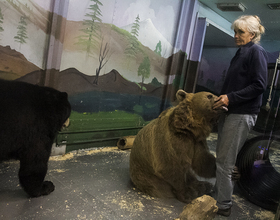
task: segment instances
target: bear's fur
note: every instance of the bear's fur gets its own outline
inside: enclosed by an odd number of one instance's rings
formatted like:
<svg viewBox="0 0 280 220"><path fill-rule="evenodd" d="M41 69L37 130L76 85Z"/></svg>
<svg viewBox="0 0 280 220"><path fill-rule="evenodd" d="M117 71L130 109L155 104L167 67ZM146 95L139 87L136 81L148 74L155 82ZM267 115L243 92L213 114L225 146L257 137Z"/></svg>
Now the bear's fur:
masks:
<svg viewBox="0 0 280 220"><path fill-rule="evenodd" d="M49 194L54 190L54 186L52 182L48 181L43 181L47 172L48 161L51 151L51 147L58 132L62 127L64 123L70 116L71 108L68 98L67 93L61 92L51 88L38 86L22 82L12 81L0 80L0 162L6 160L13 159L20 160L19 180L22 187L31 197L36 197Z"/></svg>
<svg viewBox="0 0 280 220"><path fill-rule="evenodd" d="M215 173L216 167L215 162L215 158L209 151L206 141L207 136L211 133L212 125L216 121L222 110L213 110L213 106L216 96L208 92L191 93L187 93L180 89L176 94L179 104L162 112L159 117L155 119L138 132L135 138L130 157L130 177L135 186L141 191L151 196L164 198L175 197L180 201L188 203L192 200L210 191L212 187L210 183L197 180L196 175L207 178L215 177Z"/></svg>

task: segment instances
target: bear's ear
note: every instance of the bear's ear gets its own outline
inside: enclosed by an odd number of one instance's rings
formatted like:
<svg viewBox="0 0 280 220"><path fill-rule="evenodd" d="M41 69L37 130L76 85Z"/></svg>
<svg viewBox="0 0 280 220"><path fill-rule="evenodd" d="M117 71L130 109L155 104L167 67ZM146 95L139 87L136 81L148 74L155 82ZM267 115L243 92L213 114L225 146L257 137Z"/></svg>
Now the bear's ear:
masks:
<svg viewBox="0 0 280 220"><path fill-rule="evenodd" d="M186 93L183 89L182 91L181 89L177 91L176 96L177 100L180 102L186 99L190 99L189 100L193 97L193 93Z"/></svg>

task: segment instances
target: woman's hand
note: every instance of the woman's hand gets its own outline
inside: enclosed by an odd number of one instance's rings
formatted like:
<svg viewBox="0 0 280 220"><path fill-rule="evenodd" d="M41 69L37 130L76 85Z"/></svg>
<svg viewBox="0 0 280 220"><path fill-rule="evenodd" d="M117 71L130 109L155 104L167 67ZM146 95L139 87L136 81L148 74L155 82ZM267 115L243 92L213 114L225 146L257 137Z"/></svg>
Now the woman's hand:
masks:
<svg viewBox="0 0 280 220"><path fill-rule="evenodd" d="M229 103L229 99L228 99L227 95L220 95L215 101L214 106L213 104L213 109L218 109L222 107L223 106L227 107Z"/></svg>

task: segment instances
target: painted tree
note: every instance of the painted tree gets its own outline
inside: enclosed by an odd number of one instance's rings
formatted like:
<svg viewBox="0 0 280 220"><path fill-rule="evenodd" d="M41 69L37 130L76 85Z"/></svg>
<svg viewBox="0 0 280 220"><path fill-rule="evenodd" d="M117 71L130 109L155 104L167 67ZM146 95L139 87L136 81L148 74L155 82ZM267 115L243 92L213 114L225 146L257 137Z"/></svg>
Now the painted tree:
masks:
<svg viewBox="0 0 280 220"><path fill-rule="evenodd" d="M145 79L150 77L150 60L148 56L145 56L143 62L139 65L138 70L138 76L141 76L142 78L141 91L142 93L143 84Z"/></svg>
<svg viewBox="0 0 280 220"><path fill-rule="evenodd" d="M162 48L161 41L159 41L156 46L156 49L154 51L155 53L161 56Z"/></svg>
<svg viewBox="0 0 280 220"><path fill-rule="evenodd" d="M131 31L132 36L135 36L137 38L139 35L140 23L140 19L139 14L138 14L135 20L135 21L132 26Z"/></svg>
<svg viewBox="0 0 280 220"><path fill-rule="evenodd" d="M108 61L109 59L108 55L109 51L108 44L107 42L103 48L103 40L102 40L99 53L99 57L98 62L99 60L99 65L97 69L96 67L96 72L95 79L93 83L93 84L98 84L99 75L101 70Z"/></svg>
<svg viewBox="0 0 280 220"><path fill-rule="evenodd" d="M26 18L27 17L21 16L18 27L17 28L18 32L17 30L17 35L14 37L15 41L20 43L20 48L21 46L21 45L26 43L26 39L28 38L27 33L27 25Z"/></svg>
<svg viewBox="0 0 280 220"><path fill-rule="evenodd" d="M104 6L103 5L99 0L91 0L94 4L89 5L89 13L86 13L85 17L89 19L83 19L83 24L84 28L80 30L84 33L84 34L78 37L78 43L82 48L82 49L86 51L87 55L88 55L93 51L91 50L98 47L98 42L99 42L101 38L101 34L100 25L102 21L101 18L102 14L101 13L100 6Z"/></svg>
<svg viewBox="0 0 280 220"><path fill-rule="evenodd" d="M3 32L4 30L3 26L3 22L4 18L0 7L0 32Z"/></svg>
<svg viewBox="0 0 280 220"><path fill-rule="evenodd" d="M152 85L155 86L161 86L162 85L158 80L156 77L154 77L151 82Z"/></svg>
<svg viewBox="0 0 280 220"><path fill-rule="evenodd" d="M129 44L125 50L125 55L130 58L135 58L137 53L139 49L139 43L137 38L138 38L140 26L140 18L138 14L137 16L134 23L132 25L131 31L131 35L129 39Z"/></svg>

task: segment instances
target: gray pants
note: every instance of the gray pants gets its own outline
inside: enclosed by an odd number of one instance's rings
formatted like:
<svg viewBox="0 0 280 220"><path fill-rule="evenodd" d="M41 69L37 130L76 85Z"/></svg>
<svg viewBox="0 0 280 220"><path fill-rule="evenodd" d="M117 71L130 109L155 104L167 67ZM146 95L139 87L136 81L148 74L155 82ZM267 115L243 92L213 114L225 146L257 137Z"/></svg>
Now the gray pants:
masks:
<svg viewBox="0 0 280 220"><path fill-rule="evenodd" d="M240 150L244 144L247 138L250 131L255 124L257 119L257 115L229 114L225 114L220 117L218 127L218 139L216 151L216 163L217 167L216 174L216 182L214 190L214 197L217 201L218 208L222 209L226 209L232 207L232 195L233 191L234 183L231 178L232 171L235 165L237 156Z"/></svg>

